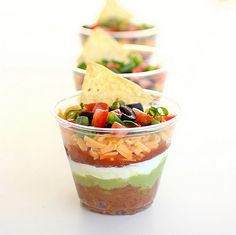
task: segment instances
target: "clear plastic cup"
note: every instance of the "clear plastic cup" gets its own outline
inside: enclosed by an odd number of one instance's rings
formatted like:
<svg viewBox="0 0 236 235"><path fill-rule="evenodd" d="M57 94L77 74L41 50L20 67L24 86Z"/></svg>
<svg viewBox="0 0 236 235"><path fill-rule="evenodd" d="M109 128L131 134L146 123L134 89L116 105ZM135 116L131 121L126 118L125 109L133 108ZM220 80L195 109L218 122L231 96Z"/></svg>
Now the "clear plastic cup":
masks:
<svg viewBox="0 0 236 235"><path fill-rule="evenodd" d="M111 35L118 41L125 44L137 44L151 46L156 46L157 31L156 27L152 27L152 28L140 30L130 31L124 31L120 32L108 31L110 35ZM83 26L80 29L80 35L82 46L83 44L87 38L91 33L93 29L89 29Z"/></svg>
<svg viewBox="0 0 236 235"><path fill-rule="evenodd" d="M157 54L158 54L154 49L153 47L138 45L132 45L128 44L130 45L124 45L125 48L130 51L133 51L140 55L144 58L144 61L151 65L160 65L160 69L157 69L149 71L143 72L129 73L117 74L128 79L136 83L145 89L157 90L158 91L162 92L164 89L165 82L167 77L167 70L163 61L159 59ZM73 70L73 74L75 86L77 90L80 90L82 85L86 70L75 67Z"/></svg>
<svg viewBox="0 0 236 235"><path fill-rule="evenodd" d="M157 98L152 104L166 107L177 116L161 124L142 127L113 129L109 128L97 128L89 126L83 126L66 121L61 116L68 106L79 106L81 92L61 100L55 105L55 115L60 127L65 149L68 157L79 198L82 205L92 211L104 214L119 215L133 214L143 210L151 205L155 197L160 180L162 171L166 160L168 149L171 143L171 138L179 113L179 108L177 104L160 93L155 91L148 91Z"/></svg>

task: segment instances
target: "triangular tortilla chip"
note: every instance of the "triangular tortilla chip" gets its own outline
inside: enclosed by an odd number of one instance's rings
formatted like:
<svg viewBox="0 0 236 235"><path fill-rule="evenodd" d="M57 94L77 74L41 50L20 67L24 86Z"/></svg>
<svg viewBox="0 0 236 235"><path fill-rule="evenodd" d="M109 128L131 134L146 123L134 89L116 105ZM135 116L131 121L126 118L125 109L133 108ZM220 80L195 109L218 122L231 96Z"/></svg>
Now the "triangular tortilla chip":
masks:
<svg viewBox="0 0 236 235"><path fill-rule="evenodd" d="M97 20L98 23L101 23L111 18L118 18L130 21L133 17L133 15L119 4L117 1L118 0L106 0L105 6L104 7L99 16Z"/></svg>
<svg viewBox="0 0 236 235"><path fill-rule="evenodd" d="M77 63L85 62L85 63L92 60L97 62L104 59L111 60L116 60L121 61L126 63L129 61L128 56L128 50L127 50L118 42L114 39L104 30L100 28L95 28L92 32L90 36L86 41L81 55L78 59Z"/></svg>
<svg viewBox="0 0 236 235"><path fill-rule="evenodd" d="M153 96L148 93L138 85L126 79L119 76L103 66L94 62L87 63L87 68L86 73L82 87L81 97L80 101L86 103L100 102L104 102L110 105L117 100L122 100L128 104L135 103L139 103L146 104L154 100Z"/></svg>

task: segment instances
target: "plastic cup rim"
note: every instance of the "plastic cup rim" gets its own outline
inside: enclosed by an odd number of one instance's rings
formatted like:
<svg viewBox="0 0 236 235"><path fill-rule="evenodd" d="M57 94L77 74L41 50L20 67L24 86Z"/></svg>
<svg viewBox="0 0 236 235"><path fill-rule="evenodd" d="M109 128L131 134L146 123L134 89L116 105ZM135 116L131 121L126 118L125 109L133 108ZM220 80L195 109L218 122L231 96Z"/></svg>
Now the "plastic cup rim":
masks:
<svg viewBox="0 0 236 235"><path fill-rule="evenodd" d="M108 31L113 37L118 38L140 38L144 37L153 36L157 34L157 30L156 26L154 26L151 28L141 30L131 31L126 31L118 32ZM80 29L80 33L85 35L88 36L90 35L93 29L89 29L84 27L84 24Z"/></svg>
<svg viewBox="0 0 236 235"><path fill-rule="evenodd" d="M164 68L159 68L161 69L157 69L149 71L142 72L130 73L117 73L118 76L129 78L138 77L146 77L154 75L165 72L166 72L168 71ZM78 68L76 67L72 69L73 72L78 73L85 75L86 74L86 70L84 69Z"/></svg>

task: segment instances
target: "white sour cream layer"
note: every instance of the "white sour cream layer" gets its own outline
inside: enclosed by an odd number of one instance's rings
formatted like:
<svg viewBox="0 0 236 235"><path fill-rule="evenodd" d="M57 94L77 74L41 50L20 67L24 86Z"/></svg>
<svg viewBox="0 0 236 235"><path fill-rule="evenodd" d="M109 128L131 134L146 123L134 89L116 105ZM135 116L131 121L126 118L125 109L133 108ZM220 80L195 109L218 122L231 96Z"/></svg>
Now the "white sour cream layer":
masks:
<svg viewBox="0 0 236 235"><path fill-rule="evenodd" d="M102 179L115 179L117 178L126 179L133 176L142 175L147 175L151 173L167 156L167 151L165 151L165 152L149 160L144 161L142 162L130 164L126 166L120 167L98 167L86 164L78 163L71 160L69 160L71 169L74 174L85 177L87 176L91 176Z"/></svg>

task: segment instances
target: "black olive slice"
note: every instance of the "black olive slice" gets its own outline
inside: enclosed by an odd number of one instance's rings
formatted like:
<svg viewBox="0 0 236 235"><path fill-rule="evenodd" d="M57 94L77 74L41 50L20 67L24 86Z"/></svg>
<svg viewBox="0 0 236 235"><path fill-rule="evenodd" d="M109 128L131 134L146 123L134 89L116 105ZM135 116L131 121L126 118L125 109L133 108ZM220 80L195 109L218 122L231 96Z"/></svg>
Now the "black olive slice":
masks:
<svg viewBox="0 0 236 235"><path fill-rule="evenodd" d="M141 103L136 103L132 104L128 104L127 106L131 108L135 108L140 110L143 111L144 111L143 107Z"/></svg>
<svg viewBox="0 0 236 235"><path fill-rule="evenodd" d="M84 111L80 113L79 112L79 116L84 116L88 117L90 124L93 118L93 113L92 112Z"/></svg>
<svg viewBox="0 0 236 235"><path fill-rule="evenodd" d="M125 105L121 105L120 108L120 110L122 114L121 116L121 120L130 120L132 121L136 119L136 116L133 110L131 110L133 109Z"/></svg>

